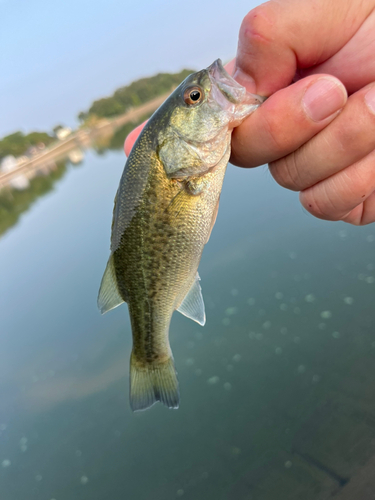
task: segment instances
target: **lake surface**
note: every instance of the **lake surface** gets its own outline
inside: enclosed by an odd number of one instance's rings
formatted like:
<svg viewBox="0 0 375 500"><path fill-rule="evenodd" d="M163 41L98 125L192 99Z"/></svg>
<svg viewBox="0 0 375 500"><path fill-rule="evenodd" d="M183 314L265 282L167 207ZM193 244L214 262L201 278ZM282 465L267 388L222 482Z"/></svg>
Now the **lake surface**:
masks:
<svg viewBox="0 0 375 500"><path fill-rule="evenodd" d="M340 493L375 453L375 224L361 228L316 220L300 207L297 196L275 184L265 167L250 171L228 166L217 222L201 261L200 274L208 319L204 328L175 312L169 332L180 384L181 406L176 412L157 404L148 411L132 414L128 400L130 340L130 325L126 304L101 317L96 305L98 289L108 256L113 201L125 160L122 151L99 155L89 151L81 167L70 167L53 191L40 198L0 240L1 349L0 356L0 500L165 500L179 498L197 500L255 500L324 499Z"/></svg>

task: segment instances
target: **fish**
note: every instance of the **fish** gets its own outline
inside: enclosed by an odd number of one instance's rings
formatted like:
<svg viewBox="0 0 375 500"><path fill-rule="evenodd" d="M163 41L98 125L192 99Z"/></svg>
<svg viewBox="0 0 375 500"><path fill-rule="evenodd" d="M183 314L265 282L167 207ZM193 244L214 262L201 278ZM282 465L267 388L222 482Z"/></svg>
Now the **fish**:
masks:
<svg viewBox="0 0 375 500"><path fill-rule="evenodd" d="M227 73L219 58L207 68L189 75L171 94L150 118L133 147L124 168L115 199L112 224L110 256L101 283L98 298L98 307L103 314L126 302L130 314L133 344L130 360L130 406L133 411L145 410L159 401L169 408L179 408L179 386L169 339L169 330L172 314L176 310L203 326L206 319L198 269L203 249L209 238L217 216L223 181L231 150L231 135L233 130L263 102L263 98L249 93Z"/></svg>

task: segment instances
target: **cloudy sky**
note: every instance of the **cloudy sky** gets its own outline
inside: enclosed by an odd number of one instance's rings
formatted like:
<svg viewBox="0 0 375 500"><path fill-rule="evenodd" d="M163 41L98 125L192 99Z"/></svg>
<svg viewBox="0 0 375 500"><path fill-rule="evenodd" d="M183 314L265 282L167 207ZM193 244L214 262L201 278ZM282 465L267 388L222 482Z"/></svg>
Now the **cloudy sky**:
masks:
<svg viewBox="0 0 375 500"><path fill-rule="evenodd" d="M262 2L254 0L237 0L230 2L222 0L179 1L173 0L142 0L134 2L127 0L65 0L61 2L42 0L0 0L0 137L17 130L50 130L59 122L75 127L77 114L82 110L86 110L94 99L110 94L117 88L143 76L152 75L160 71L177 71L185 67L200 69L219 57L226 61L235 54L239 27L243 18L250 9Z"/></svg>

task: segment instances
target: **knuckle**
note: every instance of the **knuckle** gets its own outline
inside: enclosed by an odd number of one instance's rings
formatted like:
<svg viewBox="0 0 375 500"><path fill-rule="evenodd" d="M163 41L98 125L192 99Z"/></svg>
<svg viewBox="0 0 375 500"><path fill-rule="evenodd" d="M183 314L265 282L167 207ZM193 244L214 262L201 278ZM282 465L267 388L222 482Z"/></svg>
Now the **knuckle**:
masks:
<svg viewBox="0 0 375 500"><path fill-rule="evenodd" d="M271 41L272 35L272 24L270 17L273 17L271 11L273 2L267 2L267 3L256 7L247 14L243 20L240 31L240 39L247 44L251 44L255 42L261 43Z"/></svg>
<svg viewBox="0 0 375 500"><path fill-rule="evenodd" d="M355 152L362 156L363 144L361 140L361 127L357 120L346 120L345 124L340 129L336 131L336 136L337 146L338 150L345 151L350 151L354 159L357 155L354 156Z"/></svg>
<svg viewBox="0 0 375 500"><path fill-rule="evenodd" d="M274 158L280 158L293 151L296 149L296 139L295 134L290 134L290 127L285 126L285 114L283 109L279 112L279 107L275 106L271 109L265 108L262 118L262 127L267 135L267 138L270 142L270 149Z"/></svg>
<svg viewBox="0 0 375 500"><path fill-rule="evenodd" d="M283 128L280 124L277 113L273 112L274 113L264 113L263 116L263 123L262 123L264 131L267 133L269 139L270 139L272 151L276 154L285 150L285 142L286 138L283 132ZM284 156L282 153L280 156Z"/></svg>
<svg viewBox="0 0 375 500"><path fill-rule="evenodd" d="M336 146L339 150L351 152L352 161L359 159L372 151L375 146L375 115L369 111L364 113L365 104L364 99L365 90L352 95L349 99L349 106L343 110L342 117L338 122L340 126L335 129L335 133L333 138Z"/></svg>
<svg viewBox="0 0 375 500"><path fill-rule="evenodd" d="M366 201L362 204L362 208L360 220L360 224L358 225L367 225L373 223L375 223L375 190L374 190Z"/></svg>
<svg viewBox="0 0 375 500"><path fill-rule="evenodd" d="M337 221L342 219L342 214L339 213L336 206L332 201L329 190L325 182L317 185L300 193L300 201L306 210L316 217L320 219L331 221Z"/></svg>
<svg viewBox="0 0 375 500"><path fill-rule="evenodd" d="M301 184L299 170L298 165L296 159L296 152L294 152L289 155L276 161L270 163L269 167L271 174L278 184L279 184L283 187L293 191L299 191L304 188Z"/></svg>

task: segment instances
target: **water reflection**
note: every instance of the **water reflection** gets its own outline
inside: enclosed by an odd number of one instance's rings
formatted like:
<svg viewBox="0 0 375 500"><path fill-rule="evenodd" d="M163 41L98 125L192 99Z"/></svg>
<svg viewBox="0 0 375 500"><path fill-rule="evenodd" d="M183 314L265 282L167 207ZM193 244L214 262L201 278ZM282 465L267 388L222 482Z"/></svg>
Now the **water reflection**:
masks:
<svg viewBox="0 0 375 500"><path fill-rule="evenodd" d="M103 155L109 150L123 149L124 139L133 128L147 119L149 113L135 120L118 127L115 122L97 129L93 129L89 135L78 134L79 139L78 148L75 141L63 150L56 153L56 161L53 155L47 155L47 160L40 159L36 164L32 165L35 161L27 159L31 164L29 169L24 173L16 174L11 177L0 186L0 236L19 221L20 216L29 209L36 200L51 191L58 180L64 176L69 165L78 166L83 162L86 148L91 147L98 155ZM2 172L11 173L12 169L8 171L3 169Z"/></svg>
<svg viewBox="0 0 375 500"><path fill-rule="evenodd" d="M176 313L171 324L171 340L181 387L181 409L172 412L158 405L146 412L132 415L128 403L128 372L130 348L130 325L125 305L102 317L96 309L96 296L108 250L113 199L124 164L124 153L107 150L99 156L88 149L79 169L65 167L30 182L51 182L54 189L38 203L28 202L28 191L14 191L13 196L25 197L14 213L23 214L22 222L0 240L2 324L2 348L0 352L0 498L7 500L69 498L88 500L133 498L137 500L187 498L196 500L227 499L260 500L341 498L352 484L364 484L358 479L360 472L372 478L371 460L375 453L375 404L373 382L375 375L375 226L359 228L315 220L301 211L296 196L276 186L265 170L244 171L230 167L225 181L217 225L203 255L200 272L208 319L204 329Z"/></svg>
<svg viewBox="0 0 375 500"><path fill-rule="evenodd" d="M35 172L35 176L30 180L24 176L18 176L10 181L10 187L0 190L0 236L19 221L21 215L29 210L36 200L53 190L55 183L59 181L66 173L66 162L62 162L43 165Z"/></svg>

